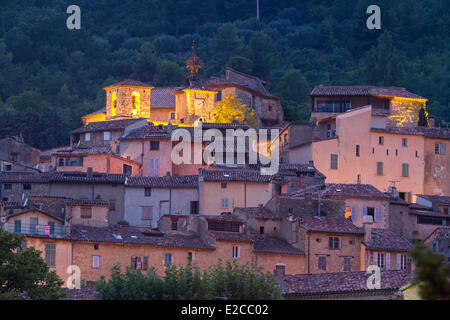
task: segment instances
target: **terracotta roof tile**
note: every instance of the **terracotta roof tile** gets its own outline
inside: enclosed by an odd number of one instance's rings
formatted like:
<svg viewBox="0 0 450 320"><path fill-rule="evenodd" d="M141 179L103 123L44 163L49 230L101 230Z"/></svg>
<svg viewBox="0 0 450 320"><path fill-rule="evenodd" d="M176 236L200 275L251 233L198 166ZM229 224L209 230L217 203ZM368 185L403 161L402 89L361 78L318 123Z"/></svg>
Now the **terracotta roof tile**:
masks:
<svg viewBox="0 0 450 320"><path fill-rule="evenodd" d="M256 219L262 219L266 220L270 219L279 220L282 218L280 217L263 207L250 207L242 208L236 207L238 208L234 208L234 212L239 213L243 213L255 218Z"/></svg>
<svg viewBox="0 0 450 320"><path fill-rule="evenodd" d="M217 240L227 241L246 242L253 242L253 240L251 236L243 233L234 232L216 231L207 231Z"/></svg>
<svg viewBox="0 0 450 320"><path fill-rule="evenodd" d="M367 232L370 232L369 241L364 241L364 243L368 249L373 249L399 251L409 251L412 247L411 243L407 239L400 235L390 230L374 228Z"/></svg>
<svg viewBox="0 0 450 320"><path fill-rule="evenodd" d="M268 236L263 236L259 235L253 237L254 243L254 252L269 253L294 254L302 255L305 254L303 251L295 247L294 247L285 240L280 238Z"/></svg>
<svg viewBox="0 0 450 320"><path fill-rule="evenodd" d="M151 90L151 109L156 108L156 109L161 108L175 108L175 96L171 93L178 91L184 87L156 87Z"/></svg>
<svg viewBox="0 0 450 320"><path fill-rule="evenodd" d="M445 205L450 205L450 196L445 196L431 195L427 195L417 194L417 196L422 198L431 202L433 199L438 200L439 203Z"/></svg>
<svg viewBox="0 0 450 320"><path fill-rule="evenodd" d="M201 215L201 217L204 217L207 221L224 222L234 222L238 223L243 224L246 222L239 217L239 216L231 214L223 214L221 215Z"/></svg>
<svg viewBox="0 0 450 320"><path fill-rule="evenodd" d="M282 284L282 291L285 296L298 296L311 295L349 293L359 293L374 291L396 291L413 279L406 271L401 271L385 270L381 272L381 289L367 289L367 280L371 276L364 271L343 272L337 273L303 274L298 274L286 275Z"/></svg>
<svg viewBox="0 0 450 320"><path fill-rule="evenodd" d="M106 200L96 199L91 200L87 199L70 199L67 203L68 206L109 206L109 201Z"/></svg>
<svg viewBox="0 0 450 320"><path fill-rule="evenodd" d="M130 79L126 79L121 81L110 85L104 88L104 89L116 86L130 86L147 87L153 87L150 85L137 80Z"/></svg>
<svg viewBox="0 0 450 320"><path fill-rule="evenodd" d="M84 126L74 130L70 133L74 134L78 134L87 132L106 131L116 131L125 130L129 126L139 121L146 120L143 118L137 118L135 119L125 119L106 121L91 122Z"/></svg>
<svg viewBox="0 0 450 320"><path fill-rule="evenodd" d="M132 187L143 187L166 188L170 187L175 188L181 188L185 187L190 188L194 188L198 187L198 175L188 175L186 176L175 176L153 177L150 176L146 177L129 177L128 181L127 186Z"/></svg>
<svg viewBox="0 0 450 320"><path fill-rule="evenodd" d="M388 200L389 196L380 191L373 186L369 184L344 184L328 183L323 186L318 186L314 188L306 190L302 189L289 193L288 196L300 196L306 193L316 192L317 193L320 189L320 194L322 198L343 197L361 198L380 199L384 199Z"/></svg>
<svg viewBox="0 0 450 320"><path fill-rule="evenodd" d="M396 87L388 87L366 86L328 86L318 85L320 86L315 86L310 95L313 96L383 96L400 97L418 99L426 99L422 97L413 93L409 92L404 88Z"/></svg>
<svg viewBox="0 0 450 320"><path fill-rule="evenodd" d="M355 234L363 234L365 233L363 229L355 226L350 220L344 217L336 216L327 216L323 217L311 216L302 216L297 218L300 220L300 227L302 227L309 231L314 232L342 233Z"/></svg>
<svg viewBox="0 0 450 320"><path fill-rule="evenodd" d="M153 125L150 121L146 125L133 130L130 130L127 134L120 138L120 140L129 140L150 139L170 139L172 130L177 127L173 126Z"/></svg>
<svg viewBox="0 0 450 320"><path fill-rule="evenodd" d="M76 225L72 227L70 238L75 241L83 241L105 243L121 243L147 245L171 247L196 248L199 249L213 249L213 247L209 245L199 237L195 235L187 235L171 233L164 233L147 228L129 226L113 225L104 228Z"/></svg>
<svg viewBox="0 0 450 320"><path fill-rule="evenodd" d="M228 181L249 182L268 183L272 180L273 176L271 175L262 175L259 170L242 169L230 170L210 170L200 169L199 173L203 178L204 181L221 181L225 182Z"/></svg>
<svg viewBox="0 0 450 320"><path fill-rule="evenodd" d="M446 128L424 127L389 127L385 128L371 128L371 131L378 132L397 134L408 135L419 135L423 136L427 138L442 139L450 139L450 129Z"/></svg>

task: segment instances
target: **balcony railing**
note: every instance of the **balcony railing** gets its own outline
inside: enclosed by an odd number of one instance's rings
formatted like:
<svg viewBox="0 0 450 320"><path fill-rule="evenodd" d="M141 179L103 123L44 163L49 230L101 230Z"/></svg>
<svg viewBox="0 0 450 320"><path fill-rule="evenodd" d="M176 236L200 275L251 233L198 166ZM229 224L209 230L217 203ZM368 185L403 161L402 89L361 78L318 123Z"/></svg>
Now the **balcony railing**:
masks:
<svg viewBox="0 0 450 320"><path fill-rule="evenodd" d="M66 235L64 228L61 226L54 226L38 224L26 224L22 223L19 225L14 223L9 222L7 225L7 231L11 233L30 235L36 235L54 237L62 237Z"/></svg>

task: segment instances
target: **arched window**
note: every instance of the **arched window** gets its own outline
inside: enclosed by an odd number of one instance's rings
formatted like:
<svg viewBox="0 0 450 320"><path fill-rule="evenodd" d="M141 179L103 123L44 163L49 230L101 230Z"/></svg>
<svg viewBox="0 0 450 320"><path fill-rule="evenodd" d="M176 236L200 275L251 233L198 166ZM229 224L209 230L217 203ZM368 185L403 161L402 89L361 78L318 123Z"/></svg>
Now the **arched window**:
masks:
<svg viewBox="0 0 450 320"><path fill-rule="evenodd" d="M111 104L112 108L111 106L111 112L112 116L115 116L116 115L117 99L117 95L115 91L113 92L112 93Z"/></svg>
<svg viewBox="0 0 450 320"><path fill-rule="evenodd" d="M140 113L140 94L137 92L133 92L132 95L132 115L139 115Z"/></svg>

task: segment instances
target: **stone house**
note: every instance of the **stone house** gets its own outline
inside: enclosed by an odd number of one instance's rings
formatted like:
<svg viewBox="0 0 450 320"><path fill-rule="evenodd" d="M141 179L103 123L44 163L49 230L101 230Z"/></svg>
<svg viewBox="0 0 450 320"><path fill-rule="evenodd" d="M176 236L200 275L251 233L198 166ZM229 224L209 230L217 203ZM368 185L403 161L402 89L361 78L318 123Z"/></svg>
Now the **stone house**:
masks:
<svg viewBox="0 0 450 320"><path fill-rule="evenodd" d="M25 143L23 138L20 134L20 136L9 137L0 139L0 163L7 162L1 165L0 171L23 171L17 169L35 168L39 164L40 156L41 151ZM10 165L12 168L8 169Z"/></svg>
<svg viewBox="0 0 450 320"><path fill-rule="evenodd" d="M450 227L446 226L444 227L438 227L425 238L424 243L428 245L433 251L433 252L438 253L444 256L443 262L449 264L450 262Z"/></svg>

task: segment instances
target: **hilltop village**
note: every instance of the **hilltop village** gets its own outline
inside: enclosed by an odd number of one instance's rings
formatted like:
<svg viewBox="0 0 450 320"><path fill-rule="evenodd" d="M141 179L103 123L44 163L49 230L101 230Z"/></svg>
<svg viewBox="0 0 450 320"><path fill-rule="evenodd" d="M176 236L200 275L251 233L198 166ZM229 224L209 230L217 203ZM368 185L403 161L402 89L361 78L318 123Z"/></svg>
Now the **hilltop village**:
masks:
<svg viewBox="0 0 450 320"><path fill-rule="evenodd" d="M309 125L286 124L279 98L271 94L266 83L259 78L227 68L225 74L202 83L191 81L189 86L162 88L129 79L105 87L106 101L104 108L82 117L83 126L71 132L70 145L48 150L38 150L24 143L21 136L0 139L0 224L5 231L26 235L26 246L32 246L41 251L46 263L63 279L67 279L67 266L80 266L82 280L95 283L101 275L109 276L111 268L116 264L144 270L154 267L160 274L168 264L185 265L189 263L202 269L223 260L232 259L271 271L282 283L284 295L291 298L342 295L384 295L394 293L411 279L411 261L407 254L414 240L422 241L449 260L450 155L445 151L450 139L450 129L435 127L432 116L428 116L428 126L419 126L419 113L426 105L427 99L397 87L353 86L316 86L311 93L311 120ZM181 127L192 134L201 123L201 130L216 129L225 135L227 130L251 129L247 122L216 123L213 118L218 104L230 94L239 97L256 115L258 129L278 129L279 135L269 137L268 154L279 144L278 172L271 174L261 174L261 164L216 163L174 164L171 157L172 150L180 142L172 139L173 132ZM383 280L381 289L369 291L360 285L369 265L381 267ZM242 156L246 159L251 151L260 152L260 144L248 140Z"/></svg>

